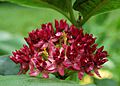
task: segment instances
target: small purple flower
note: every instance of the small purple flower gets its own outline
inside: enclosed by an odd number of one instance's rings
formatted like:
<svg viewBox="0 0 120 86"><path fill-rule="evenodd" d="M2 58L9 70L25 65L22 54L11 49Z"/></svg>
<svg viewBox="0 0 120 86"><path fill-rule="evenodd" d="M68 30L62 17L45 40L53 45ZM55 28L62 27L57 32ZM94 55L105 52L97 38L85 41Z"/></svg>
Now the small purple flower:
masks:
<svg viewBox="0 0 120 86"><path fill-rule="evenodd" d="M24 40L26 41L28 45L23 45L23 48L14 52L13 51L13 56L10 56L10 59L14 61L16 64L20 64L20 70L18 74L25 74L29 69L29 75L32 76L36 76L40 74L45 78L48 78L50 73L56 73L60 75L58 76L64 76L69 71L78 72L78 78L81 79L85 73L91 76L93 76L93 71L100 77L101 77L98 71L102 66L104 63L108 61L108 60L106 57L108 56L107 51L104 51L103 49L104 47L97 48L97 44L95 42L96 38L94 38L92 34L87 34L89 33L84 34L82 28L79 29L77 28L73 25L69 26L64 20L60 20L60 24L56 19L55 21L55 30L53 27L51 23L46 24L42 24L42 25L41 29L36 29L29 33L29 36ZM67 71L67 72L65 71L66 69Z"/></svg>

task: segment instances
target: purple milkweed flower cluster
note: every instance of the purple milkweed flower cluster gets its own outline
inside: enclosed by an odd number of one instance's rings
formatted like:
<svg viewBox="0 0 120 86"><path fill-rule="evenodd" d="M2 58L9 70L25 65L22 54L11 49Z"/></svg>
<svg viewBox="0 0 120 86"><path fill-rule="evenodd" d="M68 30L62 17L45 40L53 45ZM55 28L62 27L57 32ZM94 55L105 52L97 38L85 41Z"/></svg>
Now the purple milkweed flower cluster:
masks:
<svg viewBox="0 0 120 86"><path fill-rule="evenodd" d="M18 74L25 74L29 69L29 75L32 76L36 76L42 73L42 75L44 78L48 78L49 77L49 73L57 73L61 76L64 76L65 74L65 70L76 72L78 73L78 78L81 79L85 73L91 76L93 76L93 71L100 77L101 77L98 71L98 69L100 69L104 63L108 61L106 57L108 56L107 51L104 51L103 49L104 47L97 48L97 44L95 42L96 38L94 38L92 34L84 33L82 28L79 29L73 25L69 26L64 19L59 21L55 20L55 30L53 27L51 23L43 24L42 23L41 29L37 29L32 31L33 32L29 32L29 36L24 40L26 41L28 45L23 45L23 48L14 52L12 52L13 54L14 55L9 58L17 64L19 63L20 65L20 70Z"/></svg>

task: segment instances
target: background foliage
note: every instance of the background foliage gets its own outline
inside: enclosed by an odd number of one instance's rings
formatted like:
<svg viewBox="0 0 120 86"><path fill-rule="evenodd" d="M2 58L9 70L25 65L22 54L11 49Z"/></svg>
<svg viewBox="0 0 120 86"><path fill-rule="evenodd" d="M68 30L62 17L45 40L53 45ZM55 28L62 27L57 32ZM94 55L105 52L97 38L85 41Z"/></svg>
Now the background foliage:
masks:
<svg viewBox="0 0 120 86"><path fill-rule="evenodd" d="M62 14L60 13L63 8L59 7L63 5L58 6L54 3L51 3L51 5L46 5L46 3L44 2L45 9L42 5L40 8L33 7L28 7L24 6L25 5L27 0L23 1L25 2L21 2L23 5L22 6L8 2L0 2L0 74L3 75L12 75L17 74L18 70L18 64L17 66L9 60L8 55L10 55L12 51L21 48L24 42L23 37L27 36L27 33L33 29L40 28L40 24L50 22L54 22L54 19L62 19L62 18L66 19L68 23L70 24L70 22L75 23L74 18L71 18L70 20L70 11L67 6L66 9L63 10ZM107 62L104 66L104 70L103 68L100 72L103 77L103 79L99 79L96 77L89 77L86 75L82 81L79 81L76 77L76 75L69 77L68 80L72 80L77 82L81 84L87 84L91 83L96 85L97 86L102 86L104 82L104 85L107 86L120 86L120 55L120 29L120 9L119 9L106 13L97 15L92 17L83 25L85 32L92 33L97 37L97 41L96 41L100 46L103 45L104 45L106 50L109 51L109 62ZM39 0L41 1L45 1L48 2L49 4L49 0ZM49 8L46 6L51 6L53 9L49 9ZM3 76L0 76L0 81L1 82L2 81L1 78L3 78ZM13 2L17 1L21 1L19 0L12 0ZM64 1L64 5L65 4L67 0L61 0ZM81 4L79 4L81 7L82 3L83 2L78 2ZM73 14L77 15L75 10ZM27 5L31 5L30 1ZM58 11L53 10L54 9L58 9L56 10ZM113 0L109 0L107 1L111 1ZM119 5L120 5L119 3L116 7ZM80 0L82 1L84 1L85 0ZM8 77L6 80L6 82L8 78L9 79ZM36 5L39 6L39 4ZM74 5L77 6L77 5L78 4ZM67 20L68 17L69 20ZM86 18L85 22L87 20ZM97 0L100 1L102 0ZM117 1L120 2L119 0ZM78 10L80 9L75 9ZM34 0L36 1L38 0Z"/></svg>

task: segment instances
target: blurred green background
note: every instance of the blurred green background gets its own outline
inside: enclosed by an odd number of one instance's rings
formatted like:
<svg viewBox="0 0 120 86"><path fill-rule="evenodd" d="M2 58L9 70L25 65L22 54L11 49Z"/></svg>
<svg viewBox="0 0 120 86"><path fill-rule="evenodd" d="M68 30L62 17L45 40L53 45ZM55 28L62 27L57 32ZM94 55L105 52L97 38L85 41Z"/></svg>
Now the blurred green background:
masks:
<svg viewBox="0 0 120 86"><path fill-rule="evenodd" d="M53 22L54 24L54 19L68 19L61 14L54 10L46 8L30 8L22 6L19 6L15 4L6 2L0 2L0 73L1 75L16 74L18 71L18 66L17 66L9 60L8 55L10 55L12 51L19 49L25 43L24 38L25 37L29 34L27 33L34 29L39 28L42 23ZM109 52L109 62L107 62L104 66L104 67L100 72L100 73L103 78L101 79L94 77L92 78L88 76L85 76L83 80L79 82L82 84L85 84L94 83L98 86L107 86L120 86L120 9L110 12L106 13L95 16L88 20L86 24L83 26L85 31L86 32L94 34L95 38L96 36L97 38L96 42L100 45L98 46L104 45L106 50ZM70 24L71 23L67 20L68 23Z"/></svg>

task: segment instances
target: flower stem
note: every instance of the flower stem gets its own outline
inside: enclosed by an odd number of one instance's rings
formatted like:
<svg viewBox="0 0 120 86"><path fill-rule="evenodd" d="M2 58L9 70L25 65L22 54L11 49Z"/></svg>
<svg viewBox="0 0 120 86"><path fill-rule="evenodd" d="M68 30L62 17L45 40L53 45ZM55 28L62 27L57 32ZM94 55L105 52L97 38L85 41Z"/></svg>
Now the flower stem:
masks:
<svg viewBox="0 0 120 86"><path fill-rule="evenodd" d="M72 23L73 24L76 26L77 25L74 15L72 5L72 0L67 0L67 5L69 9L69 12L70 20Z"/></svg>

